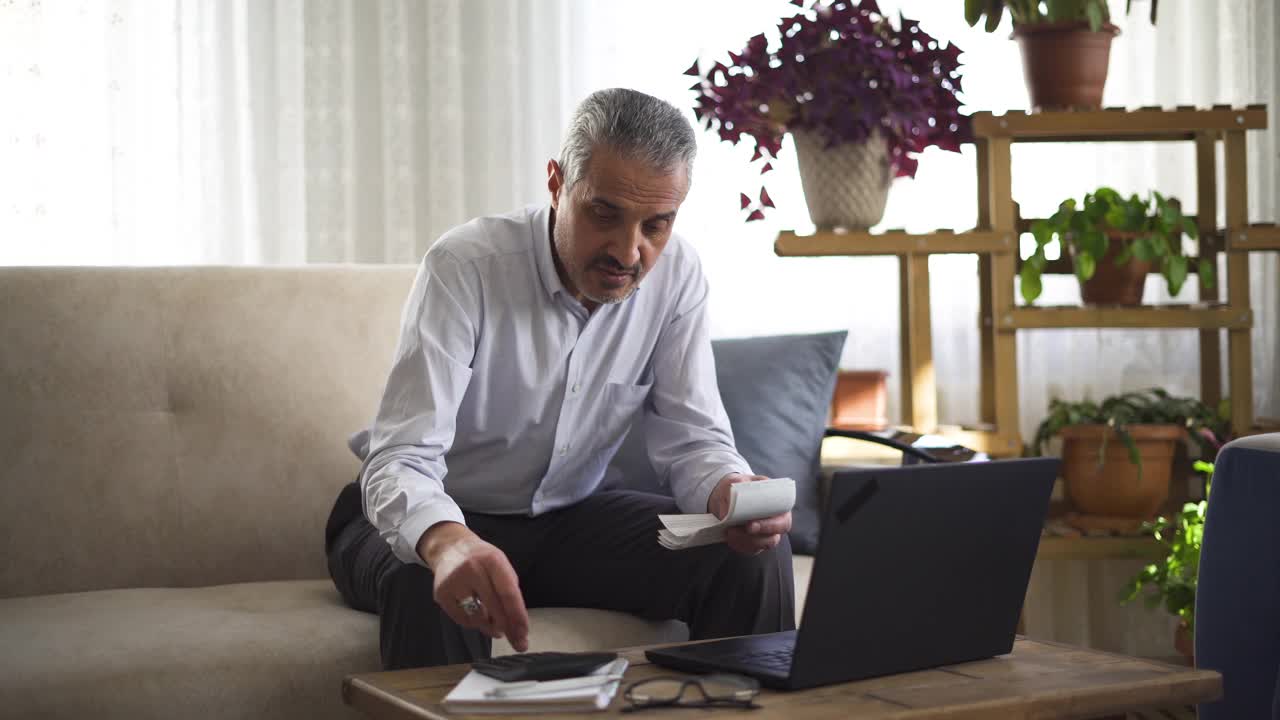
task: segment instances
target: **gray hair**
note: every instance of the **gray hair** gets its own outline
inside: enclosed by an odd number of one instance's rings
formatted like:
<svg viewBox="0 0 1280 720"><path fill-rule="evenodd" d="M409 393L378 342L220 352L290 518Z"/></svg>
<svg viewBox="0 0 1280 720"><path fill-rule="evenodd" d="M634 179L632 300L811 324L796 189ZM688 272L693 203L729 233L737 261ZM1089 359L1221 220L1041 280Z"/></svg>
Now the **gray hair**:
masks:
<svg viewBox="0 0 1280 720"><path fill-rule="evenodd" d="M688 181L692 180L693 161L696 154L696 139L690 123L674 106L658 98L633 90L622 88L611 88L594 92L582 101L574 113L562 145L559 161L564 177L564 186L567 191L585 175L594 147L607 146L626 156L638 159L664 171L673 170L681 163L685 165Z"/></svg>

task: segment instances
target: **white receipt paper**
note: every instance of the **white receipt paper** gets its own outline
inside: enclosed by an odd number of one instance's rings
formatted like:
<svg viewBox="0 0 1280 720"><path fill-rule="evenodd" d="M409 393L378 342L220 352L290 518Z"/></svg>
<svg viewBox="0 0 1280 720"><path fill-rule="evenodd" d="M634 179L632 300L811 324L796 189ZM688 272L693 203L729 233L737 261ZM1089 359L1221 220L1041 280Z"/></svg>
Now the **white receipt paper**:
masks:
<svg viewBox="0 0 1280 720"><path fill-rule="evenodd" d="M473 714L561 713L599 711L607 708L619 687L621 677L628 667L627 659L619 658L593 671L590 675L601 677L601 683L586 687L574 687L570 689L556 689L559 681L547 681L537 685L542 691L504 697L495 697L492 692L509 684L471 670L443 700L443 708L450 713Z"/></svg>
<svg viewBox="0 0 1280 720"><path fill-rule="evenodd" d="M658 531L659 544L668 549L677 550L709 544L723 542L727 528L758 519L776 515L792 510L795 500L795 483L790 477L737 483L730 486L730 506L724 520L719 520L711 513L696 514L658 515L664 527Z"/></svg>

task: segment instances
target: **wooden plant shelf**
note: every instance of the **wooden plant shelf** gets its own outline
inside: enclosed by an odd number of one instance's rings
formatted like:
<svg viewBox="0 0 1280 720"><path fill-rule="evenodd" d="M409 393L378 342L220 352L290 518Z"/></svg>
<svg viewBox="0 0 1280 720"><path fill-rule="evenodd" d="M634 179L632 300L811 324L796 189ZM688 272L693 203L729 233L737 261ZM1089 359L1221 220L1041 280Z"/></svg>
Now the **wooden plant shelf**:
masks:
<svg viewBox="0 0 1280 720"><path fill-rule="evenodd" d="M891 230L879 233L860 231L820 231L804 236L791 231L781 231L775 242L775 253L780 256L798 257L807 256L845 256L912 255L974 253L1016 253L1017 239L1013 233L984 230L955 231L948 229L942 229L929 233L910 233L900 230Z"/></svg>
<svg viewBox="0 0 1280 720"><path fill-rule="evenodd" d="M1234 231L1225 233L1228 239L1227 247L1231 250L1280 250L1280 227L1275 224L1254 224Z"/></svg>
<svg viewBox="0 0 1280 720"><path fill-rule="evenodd" d="M1143 329L1156 328L1223 329L1249 329L1252 325L1252 313L1248 310L1237 310L1224 305L1169 305L1163 306L1113 307L1085 307L1073 306L1017 307L997 317L997 329L1004 331L1019 329L1072 328L1120 328Z"/></svg>
<svg viewBox="0 0 1280 720"><path fill-rule="evenodd" d="M1249 224L1247 154L1248 131L1266 129L1268 120L1264 104L1237 108L1222 105L1209 108L1107 108L1093 111L978 113L972 115L978 183L976 228L966 231L940 230L928 233L819 231L805 236L784 230L774 242L778 256L897 256L899 268L899 313L901 352L902 422L920 432L946 434L962 444L1000 458L1021 455L1017 331L1024 329L1074 328L1193 329L1199 335L1200 399L1211 407L1230 396L1232 427L1253 428L1252 329L1254 318L1250 305L1249 252L1280 251L1280 228L1273 224ZM1219 276L1225 287L1205 287L1194 276L1188 282L1199 291L1195 304L1129 307L1042 307L1018 305L1014 288L1020 262L1019 238L1034 220L1022 217L1013 196L1012 147L1017 142L1077 142L1192 141L1195 150L1197 251L1188 271L1196 272L1200 258L1226 266ZM979 333L979 430L944 433L939 423L931 321L930 254L977 254ZM1081 540L1049 539L1048 548L1078 542L1089 554L1107 546L1095 537ZM1071 261L1064 256L1051 263L1048 272L1071 272ZM1223 189L1225 230L1217 227L1219 184Z"/></svg>
<svg viewBox="0 0 1280 720"><path fill-rule="evenodd" d="M824 438L822 449L822 463L824 470L834 471L850 467L870 465L900 465L903 459L903 452L885 446L837 437ZM1015 435L999 435L993 428L941 426L933 434L961 446L997 457L1018 456L1022 452L1021 439Z"/></svg>
<svg viewBox="0 0 1280 720"><path fill-rule="evenodd" d="M1037 559L1054 560L1079 559L1136 559L1151 560L1160 557L1166 550L1159 542L1150 537L1091 537L1043 536L1040 541Z"/></svg>
<svg viewBox="0 0 1280 720"><path fill-rule="evenodd" d="M1132 141L1195 140L1197 133L1264 129L1268 126L1265 105L1258 104L1240 108L1218 105L1206 110L1184 105L1171 110L1151 106L1135 109L1113 108L1091 111L1036 112L1012 111L998 116L989 112L973 113L972 118L974 134L980 138L1006 138L1021 142Z"/></svg>
<svg viewBox="0 0 1280 720"><path fill-rule="evenodd" d="M1009 457L1019 455L1022 451L1022 445L1020 437L1016 434L1002 434L993 429L957 428L939 427L936 434L965 447L996 457Z"/></svg>
<svg viewBox="0 0 1280 720"><path fill-rule="evenodd" d="M1052 260L1048 260L1041 271L1041 275L1073 275L1075 271L1072 259L1069 255L1062 255ZM1198 276L1201 259L1195 256L1188 256L1188 274ZM1020 270L1025 263L1025 259L1019 258L1016 263L1015 269Z"/></svg>

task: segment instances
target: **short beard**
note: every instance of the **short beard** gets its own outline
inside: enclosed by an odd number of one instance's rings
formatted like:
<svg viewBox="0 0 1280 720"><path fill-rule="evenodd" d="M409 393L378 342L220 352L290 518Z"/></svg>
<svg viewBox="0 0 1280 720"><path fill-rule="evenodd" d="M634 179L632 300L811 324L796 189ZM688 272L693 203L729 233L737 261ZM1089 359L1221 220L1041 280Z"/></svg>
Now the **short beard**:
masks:
<svg viewBox="0 0 1280 720"><path fill-rule="evenodd" d="M628 292L624 295L620 296L603 298L595 297L583 291L583 296L595 303L601 305L618 304L630 298L639 289L639 282L633 282Z"/></svg>
<svg viewBox="0 0 1280 720"><path fill-rule="evenodd" d="M568 248L563 248L563 231L558 225L552 224L552 239L559 261L563 264L566 274L574 281L575 285L580 285L579 280L585 277L590 267L580 268L572 261L572 254ZM618 304L630 298L638 290L640 272L637 271L629 291L623 296L596 297L588 293L584 288L580 287L578 289L582 296L591 302L601 305Z"/></svg>

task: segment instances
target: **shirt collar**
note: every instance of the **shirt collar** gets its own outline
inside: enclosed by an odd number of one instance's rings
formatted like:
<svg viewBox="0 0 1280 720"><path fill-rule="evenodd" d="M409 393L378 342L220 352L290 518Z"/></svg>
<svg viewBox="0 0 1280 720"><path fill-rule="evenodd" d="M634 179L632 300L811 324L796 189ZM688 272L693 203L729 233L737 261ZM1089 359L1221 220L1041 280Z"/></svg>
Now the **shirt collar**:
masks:
<svg viewBox="0 0 1280 720"><path fill-rule="evenodd" d="M551 210L550 205L543 205L534 212L532 219L532 241L534 246L533 250L537 269L543 285L549 296L553 298L559 293L564 293L567 297L567 292L556 269L552 252L552 244L550 228Z"/></svg>

